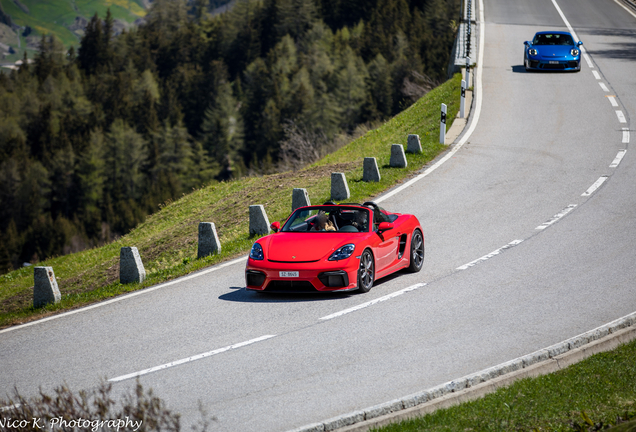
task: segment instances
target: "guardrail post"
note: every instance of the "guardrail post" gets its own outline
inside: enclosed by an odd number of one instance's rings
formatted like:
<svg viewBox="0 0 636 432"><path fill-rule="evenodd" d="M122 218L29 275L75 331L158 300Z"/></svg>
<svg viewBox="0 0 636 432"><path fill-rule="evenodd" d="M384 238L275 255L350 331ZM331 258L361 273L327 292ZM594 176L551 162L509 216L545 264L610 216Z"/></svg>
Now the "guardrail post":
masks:
<svg viewBox="0 0 636 432"><path fill-rule="evenodd" d="M419 135L415 134L410 134L408 135L407 144L407 152L410 153L422 153L422 150L421 143Z"/></svg>
<svg viewBox="0 0 636 432"><path fill-rule="evenodd" d="M466 64L465 79L467 86L469 86L470 80L470 57L467 56L466 59Z"/></svg>
<svg viewBox="0 0 636 432"><path fill-rule="evenodd" d="M405 155L403 146L400 144L392 144L391 150L390 163L391 167L403 168L407 167L407 160Z"/></svg>
<svg viewBox="0 0 636 432"><path fill-rule="evenodd" d="M140 283L145 280L146 274L144 266L138 251L137 247L122 247L120 250L120 284L136 283Z"/></svg>
<svg viewBox="0 0 636 432"><path fill-rule="evenodd" d="M341 201L349 199L350 193L345 175L344 173L331 173L331 199L335 201Z"/></svg>
<svg viewBox="0 0 636 432"><path fill-rule="evenodd" d="M445 144L446 126L446 122L447 108L446 104L442 103L441 106L440 130L440 144Z"/></svg>
<svg viewBox="0 0 636 432"><path fill-rule="evenodd" d="M292 195L292 213L296 209L300 207L307 206L311 205L307 190L303 188L294 188Z"/></svg>
<svg viewBox="0 0 636 432"><path fill-rule="evenodd" d="M375 157L365 157L363 163L363 181L368 182L379 182L381 179L380 173L378 168L377 161Z"/></svg>
<svg viewBox="0 0 636 432"><path fill-rule="evenodd" d="M34 280L33 303L33 307L38 308L44 306L50 303L54 304L60 302L61 296L55 276L52 267L34 267Z"/></svg>
<svg viewBox="0 0 636 432"><path fill-rule="evenodd" d="M214 223L208 222L200 222L198 229L198 251L197 256L199 259L213 254L218 254L221 250L221 246L217 232Z"/></svg>
<svg viewBox="0 0 636 432"><path fill-rule="evenodd" d="M269 234L270 228L270 224L266 213L263 205L249 205L249 231L250 235L264 235Z"/></svg>

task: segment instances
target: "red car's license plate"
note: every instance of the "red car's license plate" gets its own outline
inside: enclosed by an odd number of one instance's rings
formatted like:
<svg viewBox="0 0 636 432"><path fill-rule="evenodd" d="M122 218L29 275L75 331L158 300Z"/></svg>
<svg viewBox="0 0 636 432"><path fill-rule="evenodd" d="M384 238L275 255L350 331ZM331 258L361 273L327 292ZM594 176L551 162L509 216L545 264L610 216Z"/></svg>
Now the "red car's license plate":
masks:
<svg viewBox="0 0 636 432"><path fill-rule="evenodd" d="M295 278L299 277L299 272L297 271L280 271L279 273L279 277L290 278Z"/></svg>

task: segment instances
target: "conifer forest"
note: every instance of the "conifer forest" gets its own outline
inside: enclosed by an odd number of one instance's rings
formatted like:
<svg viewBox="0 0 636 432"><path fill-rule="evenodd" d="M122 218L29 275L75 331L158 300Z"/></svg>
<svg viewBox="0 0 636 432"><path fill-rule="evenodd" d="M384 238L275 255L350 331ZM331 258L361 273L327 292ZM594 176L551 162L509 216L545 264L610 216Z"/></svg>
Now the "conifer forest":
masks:
<svg viewBox="0 0 636 432"><path fill-rule="evenodd" d="M456 34L461 0L235 0L227 12L214 15L207 13L213 2L206 0L154 0L142 25L115 36L111 13L91 18L77 47L66 48L55 36L43 35L33 62L24 62L17 70L0 72L0 273L51 257L100 245L122 236L165 203L204 185L247 175L260 175L299 167L314 161L342 134L352 134L360 124L377 124L403 110L447 77L447 68Z"/></svg>

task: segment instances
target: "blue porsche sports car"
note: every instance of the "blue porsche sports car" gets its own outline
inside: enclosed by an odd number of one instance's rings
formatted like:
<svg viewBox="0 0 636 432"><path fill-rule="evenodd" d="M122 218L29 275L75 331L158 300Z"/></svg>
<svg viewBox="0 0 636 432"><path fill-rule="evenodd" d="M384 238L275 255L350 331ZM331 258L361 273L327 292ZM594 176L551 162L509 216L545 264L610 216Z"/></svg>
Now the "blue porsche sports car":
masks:
<svg viewBox="0 0 636 432"><path fill-rule="evenodd" d="M545 31L536 33L532 42L528 41L524 42L525 47L524 52L524 65L526 70L550 70L573 71L580 71L581 65L581 50L578 48L583 44L581 41L575 42L572 36L569 32L557 31Z"/></svg>

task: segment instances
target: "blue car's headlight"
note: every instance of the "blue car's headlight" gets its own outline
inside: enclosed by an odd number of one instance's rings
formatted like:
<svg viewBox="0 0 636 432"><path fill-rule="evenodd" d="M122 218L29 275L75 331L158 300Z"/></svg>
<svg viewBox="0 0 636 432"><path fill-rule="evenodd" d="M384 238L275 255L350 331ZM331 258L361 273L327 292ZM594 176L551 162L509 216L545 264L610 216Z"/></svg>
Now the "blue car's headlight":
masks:
<svg viewBox="0 0 636 432"><path fill-rule="evenodd" d="M572 49L571 51L571 55L576 57L577 56L581 53L580 52L578 49Z"/></svg>
<svg viewBox="0 0 636 432"><path fill-rule="evenodd" d="M249 256L251 259L258 260L263 260L264 258L263 250L260 244L256 243L252 246Z"/></svg>
<svg viewBox="0 0 636 432"><path fill-rule="evenodd" d="M339 248L330 256L328 260L332 261L336 261L348 258L352 255L355 249L355 245L353 244L347 244Z"/></svg>
<svg viewBox="0 0 636 432"><path fill-rule="evenodd" d="M538 51L536 49L532 48L533 49L529 49L528 53L530 53L528 54L532 56L536 56L538 55Z"/></svg>

